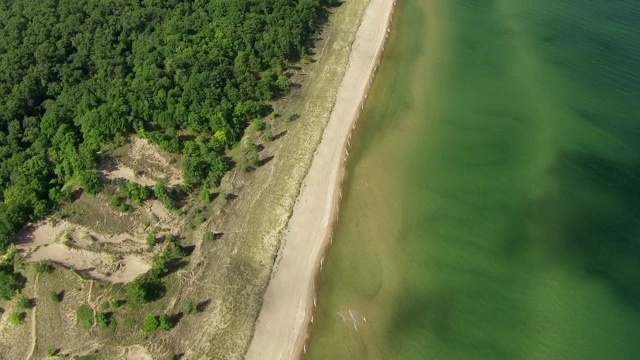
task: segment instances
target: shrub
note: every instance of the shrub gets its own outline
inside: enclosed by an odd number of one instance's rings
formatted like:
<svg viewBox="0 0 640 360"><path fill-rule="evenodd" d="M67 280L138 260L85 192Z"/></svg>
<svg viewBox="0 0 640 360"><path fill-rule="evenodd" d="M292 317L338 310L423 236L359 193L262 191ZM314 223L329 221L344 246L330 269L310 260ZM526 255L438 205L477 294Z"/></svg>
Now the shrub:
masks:
<svg viewBox="0 0 640 360"><path fill-rule="evenodd" d="M127 183L126 191L127 197L133 200L137 205L141 205L145 201L151 198L152 194L151 190L147 187L134 182Z"/></svg>
<svg viewBox="0 0 640 360"><path fill-rule="evenodd" d="M146 238L146 242L148 246L154 246L158 243L159 239L157 238L155 234L148 234Z"/></svg>
<svg viewBox="0 0 640 360"><path fill-rule="evenodd" d="M0 266L0 299L11 299L23 285L23 281L20 280L19 274L15 273L11 267L7 265L8 266Z"/></svg>
<svg viewBox="0 0 640 360"><path fill-rule="evenodd" d="M104 312L99 312L96 314L96 318L98 325L102 328L107 328L110 323L110 315Z"/></svg>
<svg viewBox="0 0 640 360"><path fill-rule="evenodd" d="M208 203L210 203L213 199L211 192L208 189L204 188L203 188L200 193L200 199L205 202Z"/></svg>
<svg viewBox="0 0 640 360"><path fill-rule="evenodd" d="M136 304L144 302L148 297L148 289L144 282L140 280L135 280L127 285L126 293L128 300L132 303Z"/></svg>
<svg viewBox="0 0 640 360"><path fill-rule="evenodd" d="M251 123L254 130L258 132L262 131L264 127L264 121L260 118L256 118L258 119L254 119Z"/></svg>
<svg viewBox="0 0 640 360"><path fill-rule="evenodd" d="M159 321L158 317L157 317L153 315L147 315L144 320L143 325L143 330L146 332L150 333L156 331L160 325L160 321Z"/></svg>
<svg viewBox="0 0 640 360"><path fill-rule="evenodd" d="M165 207L170 210L176 209L176 205L174 200L170 197L165 181L158 181L153 188L155 197L162 202Z"/></svg>
<svg viewBox="0 0 640 360"><path fill-rule="evenodd" d="M214 232L208 231L204 234L204 240L208 241L212 241L216 240L216 236Z"/></svg>
<svg viewBox="0 0 640 360"><path fill-rule="evenodd" d="M163 330L167 331L172 329L174 327L174 323L171 321L170 317L166 314L162 314L159 318L159 327Z"/></svg>
<svg viewBox="0 0 640 360"><path fill-rule="evenodd" d="M163 256L169 259L181 257L184 257L188 255L187 250L177 242L169 242L165 248L163 252Z"/></svg>
<svg viewBox="0 0 640 360"><path fill-rule="evenodd" d="M273 133L272 126L269 124L267 124L265 128L264 135L266 141L271 142L273 139Z"/></svg>
<svg viewBox="0 0 640 360"><path fill-rule="evenodd" d="M155 279L141 278L133 281L127 285L126 293L128 301L134 304L138 304L155 300L163 296L165 291L165 288L163 284Z"/></svg>
<svg viewBox="0 0 640 360"><path fill-rule="evenodd" d="M80 175L80 182L83 189L88 193L94 195L100 192L102 188L102 184L100 178L96 172L92 171L83 171Z"/></svg>
<svg viewBox="0 0 640 360"><path fill-rule="evenodd" d="M54 357L58 355L60 351L60 349L55 349L51 348L49 349L48 349L46 353L48 357Z"/></svg>
<svg viewBox="0 0 640 360"><path fill-rule="evenodd" d="M128 204L123 201L126 199L119 195L114 195L111 200L111 204L122 212L127 212L131 209L130 208L129 204Z"/></svg>
<svg viewBox="0 0 640 360"><path fill-rule="evenodd" d="M55 303L59 303L63 300L64 294L64 292L63 291L59 292L54 292L51 292L50 296L51 300Z"/></svg>
<svg viewBox="0 0 640 360"><path fill-rule="evenodd" d="M34 265L34 269L36 273L40 274L51 273L55 270L54 266L50 263L45 261L40 261L42 262L36 262Z"/></svg>
<svg viewBox="0 0 640 360"><path fill-rule="evenodd" d="M16 326L24 324L26 316L26 313L24 312L14 312L11 314L10 321L11 323Z"/></svg>
<svg viewBox="0 0 640 360"><path fill-rule="evenodd" d="M190 300L183 304L182 308L185 314L193 314L197 313L198 310L196 305L194 301Z"/></svg>
<svg viewBox="0 0 640 360"><path fill-rule="evenodd" d="M16 302L17 308L21 310L25 310L30 309L33 307L32 301L25 296L24 295L20 295L17 299Z"/></svg>
<svg viewBox="0 0 640 360"><path fill-rule="evenodd" d="M257 148L254 142L250 138L246 144L245 148L243 149L244 161L244 171L247 172L251 171L257 168L259 164L259 158Z"/></svg>
<svg viewBox="0 0 640 360"><path fill-rule="evenodd" d="M122 196L118 195L114 195L111 199L111 205L117 208L121 205L124 200Z"/></svg>
<svg viewBox="0 0 640 360"><path fill-rule="evenodd" d="M97 322L100 328L103 329L107 330L112 333L115 333L115 328L116 324L113 318L113 313L109 312L100 312L96 314L96 316Z"/></svg>
<svg viewBox="0 0 640 360"><path fill-rule="evenodd" d="M165 276L170 273L169 259L165 256L154 256L152 265L151 269L149 273L151 276L156 278Z"/></svg>
<svg viewBox="0 0 640 360"><path fill-rule="evenodd" d="M79 324L87 328L89 328L93 326L95 320L94 319L94 315L93 311L89 306L85 305L81 305L76 311L76 320L77 324Z"/></svg>

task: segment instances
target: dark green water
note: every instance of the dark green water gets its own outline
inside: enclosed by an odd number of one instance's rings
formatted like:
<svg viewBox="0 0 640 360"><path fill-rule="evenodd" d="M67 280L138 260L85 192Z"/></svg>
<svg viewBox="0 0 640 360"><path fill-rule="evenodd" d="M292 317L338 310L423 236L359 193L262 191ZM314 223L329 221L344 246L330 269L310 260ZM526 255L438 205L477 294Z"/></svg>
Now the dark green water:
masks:
<svg viewBox="0 0 640 360"><path fill-rule="evenodd" d="M352 146L339 225L320 278L318 305L307 356L311 359L640 359L640 0L400 0L388 49Z"/></svg>

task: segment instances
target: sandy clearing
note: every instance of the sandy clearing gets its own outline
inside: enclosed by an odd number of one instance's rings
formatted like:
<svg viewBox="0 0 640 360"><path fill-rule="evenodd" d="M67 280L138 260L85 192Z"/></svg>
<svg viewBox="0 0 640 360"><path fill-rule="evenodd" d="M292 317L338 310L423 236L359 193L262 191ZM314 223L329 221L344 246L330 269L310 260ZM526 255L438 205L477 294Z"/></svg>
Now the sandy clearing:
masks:
<svg viewBox="0 0 640 360"><path fill-rule="evenodd" d="M116 216L135 216L131 218L137 221L137 226L123 228L120 232L112 234L96 231L94 226L81 224L71 221L52 218L39 221L23 228L15 238L14 243L18 251L26 262L50 261L68 268L73 267L97 279L113 283L127 283L148 272L153 254L158 252L162 248L151 248L146 244L145 237L151 231L156 231L160 235L168 233L158 227L177 229L182 228L184 221L164 208L158 200L151 200L134 210L133 214L116 214ZM108 206L98 198L93 198L92 206ZM84 207L79 211L94 213L90 216L96 216L92 209ZM105 212L104 217L111 216L111 212ZM146 226L141 222L151 219ZM103 225L107 218L100 220ZM116 223L112 228L116 229Z"/></svg>
<svg viewBox="0 0 640 360"><path fill-rule="evenodd" d="M121 354L121 358L125 360L154 360L149 353L146 348L140 345L134 345L129 347L122 349Z"/></svg>
<svg viewBox="0 0 640 360"><path fill-rule="evenodd" d="M302 353L307 337L307 326L309 322L314 298L314 281L322 254L330 238L332 225L337 214L345 160L348 155L347 146L349 137L362 108L381 57L391 21L395 2L390 0L371 0L366 11L352 47L348 67L339 89L334 108L294 208L288 227L288 231L274 268L274 273L266 291L254 335L245 359L294 359Z"/></svg>
<svg viewBox="0 0 640 360"><path fill-rule="evenodd" d="M116 244L120 245L127 243L127 248L122 250L132 251L136 250L140 251L146 249L145 242L137 237L126 232L115 235L102 235L86 227L64 220L60 221L44 220L24 228L16 237L14 241L18 250L28 253L32 250L44 245L48 245L63 240L70 240L79 246L81 245L88 246L96 244ZM164 214L157 209L154 212L153 204L150 209L153 213L161 219L165 219Z"/></svg>
<svg viewBox="0 0 640 360"><path fill-rule="evenodd" d="M65 232L69 231L72 227L72 225L65 221L42 221L26 227L19 232L14 241L14 242L19 250L33 248L52 243L63 236Z"/></svg>
<svg viewBox="0 0 640 360"><path fill-rule="evenodd" d="M168 160L166 156L161 153L157 146L148 142L148 141L137 136L132 136L131 141L131 148L128 155L136 162L154 164L163 169L163 173L153 174L153 170L151 175L165 180L169 186L175 186L183 183L183 175L181 169L177 168Z"/></svg>
<svg viewBox="0 0 640 360"><path fill-rule="evenodd" d="M121 179L125 179L131 182L135 182L147 186L151 186L155 185L156 181L147 177L143 175L136 175L133 169L120 164L118 164L116 169L104 173L104 178L111 180Z"/></svg>
<svg viewBox="0 0 640 360"><path fill-rule="evenodd" d="M36 249L26 257L26 261L40 261L45 260L74 267L79 270L87 273L94 278L114 283L126 283L145 273L150 269L150 265L139 256L135 255L130 255L120 256L77 249L69 247L61 243L54 243L49 245L41 246Z"/></svg>
<svg viewBox="0 0 640 360"><path fill-rule="evenodd" d="M100 171L104 180L110 180L123 179L141 184L147 186L153 186L158 180L164 180L170 186L176 186L183 183L183 178L181 169L171 162L156 145L149 143L148 141L137 136L131 136L127 147L126 156L119 155L114 158L106 159L101 165Z"/></svg>

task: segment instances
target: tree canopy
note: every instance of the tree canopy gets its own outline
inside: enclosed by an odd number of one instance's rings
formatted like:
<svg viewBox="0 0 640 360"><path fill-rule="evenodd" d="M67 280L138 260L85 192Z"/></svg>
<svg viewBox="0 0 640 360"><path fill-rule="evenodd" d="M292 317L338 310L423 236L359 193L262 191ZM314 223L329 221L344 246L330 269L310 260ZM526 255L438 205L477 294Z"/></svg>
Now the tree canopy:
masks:
<svg viewBox="0 0 640 360"><path fill-rule="evenodd" d="M99 0L7 0L0 3L0 165L0 252L6 249L13 235L27 222L47 214L69 198L63 186L75 179L91 194L100 190L99 180L95 172L98 152L113 141L120 141L134 132L165 149L184 156L184 176L187 187L216 184L228 169L224 151L239 139L248 123L265 114L267 101L288 91L289 83L284 71L288 63L305 55L315 38L318 19L322 13L323 0Z"/></svg>

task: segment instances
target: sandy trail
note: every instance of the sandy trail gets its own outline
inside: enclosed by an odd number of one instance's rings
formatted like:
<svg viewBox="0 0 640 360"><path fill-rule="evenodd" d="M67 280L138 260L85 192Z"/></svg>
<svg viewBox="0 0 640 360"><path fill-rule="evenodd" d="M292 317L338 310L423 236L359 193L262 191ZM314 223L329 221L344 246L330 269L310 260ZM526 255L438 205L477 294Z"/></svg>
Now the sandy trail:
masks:
<svg viewBox="0 0 640 360"><path fill-rule="evenodd" d="M32 314L31 329L31 346L30 351L25 360L30 360L33 356L35 352L37 340L36 311L36 306L33 306L31 310ZM33 290L33 294L34 298L37 298L38 292L38 286L39 274L36 274L34 281Z"/></svg>
<svg viewBox="0 0 640 360"><path fill-rule="evenodd" d="M272 278L267 289L252 341L246 356L246 360L293 359L300 356L307 338L307 326L311 317L314 295L314 281L324 249L330 240L332 225L337 214L345 160L348 155L347 146L352 130L361 111L383 51L392 17L395 2L391 0L370 0L351 50L348 67L337 94L336 103L294 208L288 227L287 235L277 259Z"/></svg>

